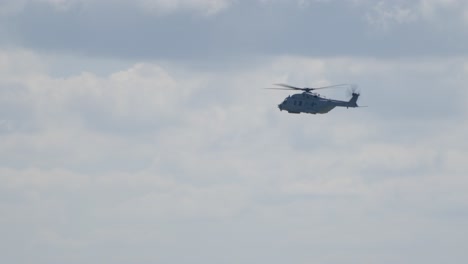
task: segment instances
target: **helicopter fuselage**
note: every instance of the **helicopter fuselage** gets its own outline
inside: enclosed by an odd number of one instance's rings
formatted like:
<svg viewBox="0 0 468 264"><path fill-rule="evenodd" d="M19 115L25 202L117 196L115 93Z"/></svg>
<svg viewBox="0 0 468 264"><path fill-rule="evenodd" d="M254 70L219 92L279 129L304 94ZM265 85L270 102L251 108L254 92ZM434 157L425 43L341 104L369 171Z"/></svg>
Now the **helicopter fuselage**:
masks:
<svg viewBox="0 0 468 264"><path fill-rule="evenodd" d="M324 114L329 112L336 107L358 107L356 102L360 94L353 94L350 101L343 101L330 99L320 96L319 94L307 92L304 92L300 94L296 94L289 96L280 104L278 106L281 111L285 110L289 113L300 114L298 113L320 114Z"/></svg>

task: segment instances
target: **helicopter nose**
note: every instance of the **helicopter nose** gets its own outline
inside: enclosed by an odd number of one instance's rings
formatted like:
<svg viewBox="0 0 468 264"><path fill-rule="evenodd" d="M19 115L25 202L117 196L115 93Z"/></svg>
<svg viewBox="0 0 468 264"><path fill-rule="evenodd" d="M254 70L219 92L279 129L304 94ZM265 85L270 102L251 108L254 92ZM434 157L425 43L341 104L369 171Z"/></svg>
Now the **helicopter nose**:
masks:
<svg viewBox="0 0 468 264"><path fill-rule="evenodd" d="M279 104L278 107L281 111L283 110L282 105L283 104Z"/></svg>

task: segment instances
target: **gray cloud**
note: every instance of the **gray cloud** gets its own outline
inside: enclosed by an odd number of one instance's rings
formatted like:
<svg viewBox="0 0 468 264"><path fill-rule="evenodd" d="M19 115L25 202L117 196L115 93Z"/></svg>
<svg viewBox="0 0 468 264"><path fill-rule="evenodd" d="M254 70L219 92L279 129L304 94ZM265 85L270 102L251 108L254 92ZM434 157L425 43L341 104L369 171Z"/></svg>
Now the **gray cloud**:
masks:
<svg viewBox="0 0 468 264"><path fill-rule="evenodd" d="M20 81L22 74L15 77L18 89L4 89L3 119L11 124L34 124L36 132L32 134L18 135L19 130L9 129L17 143L11 145L9 158L2 161L4 165L26 166L32 164L45 168L70 167L91 170L107 170L114 167L117 160L126 169L134 170L152 163L151 149L179 149L180 154L161 157L163 164L174 164L167 167L167 171L180 170L190 173L198 163L179 164L181 160L189 160L190 155L198 155L202 162L214 159L217 153L249 145L248 149L227 155L243 155L263 149L268 143L257 139L274 131L287 131L282 134L273 133L270 141L284 141L279 149L318 154L332 147L368 139L370 149L383 144L411 144L431 139L435 134L454 130L465 117L466 93L461 87L465 81L465 64L460 59L406 60L389 60L384 62L370 59L312 59L287 57L274 59L272 64L216 72L193 71L189 74L186 68L145 64L139 64L106 76L85 73L65 78L51 77L44 73L24 81ZM312 87L320 83L303 82L310 79L321 80L321 84L352 80L360 83L363 94L361 103L371 107L355 110L345 117L342 109L337 109L330 115L313 117L319 121L319 127L336 127L333 133L323 131L318 128L307 128L294 116L277 115L275 105L288 94L265 92L258 89L272 82L285 82ZM344 91L330 91L329 97L346 99ZM126 149L110 156L106 153L117 148ZM198 150L209 151L206 155L196 154ZM90 152L96 155L82 156L81 152ZM430 156L428 164L432 162L435 156ZM61 157L52 158L59 152ZM378 168L381 164L377 162L374 167ZM85 141L75 141L76 137ZM366 152L366 146L360 150Z"/></svg>
<svg viewBox="0 0 468 264"><path fill-rule="evenodd" d="M214 1L179 1L177 8L162 13L142 11L141 6L125 1L113 2L112 8L104 1L22 1L1 11L0 94L0 226L1 263L265 263L415 263L466 262L467 184L467 94L468 68L464 47L463 1L290 1L229 2L228 6L207 13ZM277 111L276 105L290 93L260 89L279 82L302 86L317 86L344 82L359 83L362 95L359 103L370 107L358 109L335 109L326 115L292 115ZM343 89L323 92L328 97L346 99ZM382 13L384 21L371 22Z"/></svg>
<svg viewBox="0 0 468 264"><path fill-rule="evenodd" d="M395 23L391 28L382 30L368 23L368 17L383 17L378 12L387 7L391 10L399 10L390 3L375 11L373 4L356 4L336 1L318 2L304 6L280 1L268 3L254 2L249 3L237 2L222 12L211 16L201 16L185 11L163 16L154 15L142 12L137 6L124 2L117 2L110 7L104 2L82 7L71 8L66 11L57 11L44 4L31 3L20 13L3 21L2 26L8 33L3 40L4 45L14 43L30 48L47 51L81 54L92 56L139 59L140 60L157 59L200 60L207 59L212 61L263 54L272 55L288 54L314 56L346 56L355 55L383 57L466 55L467 36L464 32L465 25L459 14L450 20L441 21L420 11L418 5L408 5L407 9L416 14L416 18L404 23ZM389 13L387 20L393 20L393 13Z"/></svg>

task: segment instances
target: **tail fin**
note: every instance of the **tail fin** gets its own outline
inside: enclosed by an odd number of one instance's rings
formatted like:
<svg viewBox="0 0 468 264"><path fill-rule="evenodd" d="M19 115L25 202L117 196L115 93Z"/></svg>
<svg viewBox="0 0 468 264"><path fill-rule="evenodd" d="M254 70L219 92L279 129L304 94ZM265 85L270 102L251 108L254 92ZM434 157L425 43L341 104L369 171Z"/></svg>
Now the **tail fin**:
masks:
<svg viewBox="0 0 468 264"><path fill-rule="evenodd" d="M360 95L359 93L353 92L352 95L351 99L349 101L350 107L358 107L357 102L358 99Z"/></svg>

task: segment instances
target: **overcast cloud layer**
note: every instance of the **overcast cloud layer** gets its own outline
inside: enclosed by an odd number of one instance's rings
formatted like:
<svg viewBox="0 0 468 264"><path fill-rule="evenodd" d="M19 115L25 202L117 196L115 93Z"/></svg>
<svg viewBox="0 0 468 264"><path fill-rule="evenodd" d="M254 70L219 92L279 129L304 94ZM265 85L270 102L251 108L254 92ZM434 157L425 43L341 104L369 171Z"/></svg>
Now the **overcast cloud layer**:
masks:
<svg viewBox="0 0 468 264"><path fill-rule="evenodd" d="M200 60L205 59L217 61L229 58L246 58L261 55L351 56L395 57L447 56L466 55L468 15L468 2L460 0L374 1L369 0L341 1L334 0L324 1L288 1L276 0L264 1L200 0L149 0L127 1L65 0L60 1L46 0L3 0L2 25L3 31L0 43L6 46L17 45L42 51L81 54L97 57L116 57L141 60L156 59Z"/></svg>
<svg viewBox="0 0 468 264"><path fill-rule="evenodd" d="M355 0L343 1L275 1L183 0L177 1L7 0L0 2L0 230L0 263L340 263L464 263L468 261L468 142L468 106L467 2L454 0L386 1ZM363 96L358 103L369 108L335 109L326 115L292 115L278 111L277 106L289 92L261 90L277 82L303 86L317 86L347 82L359 84ZM344 90L327 90L327 97L346 99Z"/></svg>

